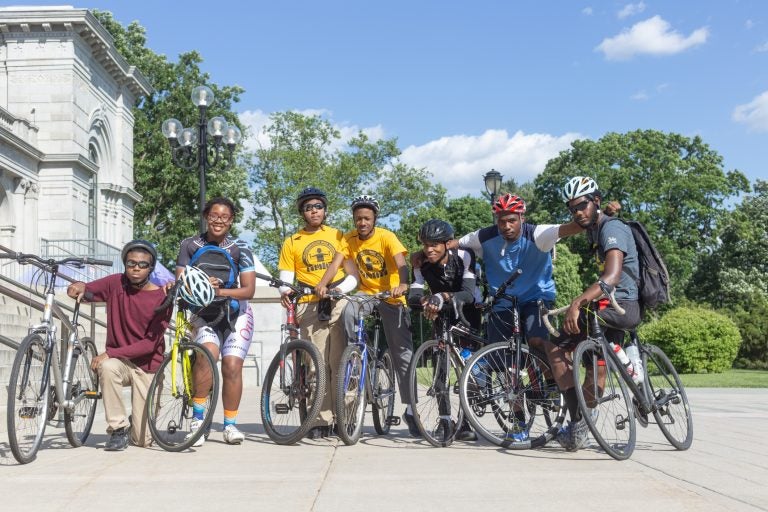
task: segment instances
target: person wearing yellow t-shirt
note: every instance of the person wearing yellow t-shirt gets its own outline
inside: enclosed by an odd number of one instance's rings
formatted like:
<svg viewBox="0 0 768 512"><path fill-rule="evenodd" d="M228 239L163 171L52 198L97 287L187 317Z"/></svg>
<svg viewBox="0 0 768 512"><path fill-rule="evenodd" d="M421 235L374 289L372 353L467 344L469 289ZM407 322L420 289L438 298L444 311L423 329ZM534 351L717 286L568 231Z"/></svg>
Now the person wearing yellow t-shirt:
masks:
<svg viewBox="0 0 768 512"><path fill-rule="evenodd" d="M354 262L359 274L360 284L358 294L374 295L386 291L390 292L391 298L376 302L367 302L360 313L367 316L375 306L380 314L385 335L393 360L401 402L407 406L403 416L413 437L421 436L412 415L407 374L413 351L413 345L410 327L410 316L406 307L405 294L408 290L409 271L406 260L407 251L393 232L375 225L379 212L379 202L366 194L353 199L351 207L356 228L345 234L346 249L337 253L332 263L316 288L316 293L323 298L329 288L336 288L332 281L343 262ZM353 343L356 338L358 305L347 303L342 314L347 343Z"/></svg>
<svg viewBox="0 0 768 512"><path fill-rule="evenodd" d="M341 231L324 225L327 212L327 195L315 187L307 187L299 194L296 201L298 210L304 221L304 227L293 235L285 239L280 252L278 267L281 280L291 283L295 281L302 287L315 288L338 252L346 253L346 242ZM334 382L341 356L346 344L343 332L343 323L339 321L343 308L341 303L332 304L328 299L321 300L315 296L302 297L296 311L296 318L305 335L318 349L324 360L328 382ZM320 413L308 435L312 439L329 436L332 432L335 391L331 386L327 387ZM357 270L351 262L344 265L345 274L338 266L332 277L332 285L346 292L353 290L357 284ZM291 289L281 288L281 302L285 308L290 302Z"/></svg>

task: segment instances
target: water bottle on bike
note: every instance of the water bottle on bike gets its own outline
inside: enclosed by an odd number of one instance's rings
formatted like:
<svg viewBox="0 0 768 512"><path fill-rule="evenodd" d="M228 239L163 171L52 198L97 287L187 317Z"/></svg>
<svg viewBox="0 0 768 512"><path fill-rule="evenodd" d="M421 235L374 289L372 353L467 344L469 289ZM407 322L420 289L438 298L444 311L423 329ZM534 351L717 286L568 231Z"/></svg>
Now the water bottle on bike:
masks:
<svg viewBox="0 0 768 512"><path fill-rule="evenodd" d="M619 359L628 375L630 376L635 384L639 384L641 380L640 375L636 372L635 368L626 353L621 346L611 342L610 346Z"/></svg>

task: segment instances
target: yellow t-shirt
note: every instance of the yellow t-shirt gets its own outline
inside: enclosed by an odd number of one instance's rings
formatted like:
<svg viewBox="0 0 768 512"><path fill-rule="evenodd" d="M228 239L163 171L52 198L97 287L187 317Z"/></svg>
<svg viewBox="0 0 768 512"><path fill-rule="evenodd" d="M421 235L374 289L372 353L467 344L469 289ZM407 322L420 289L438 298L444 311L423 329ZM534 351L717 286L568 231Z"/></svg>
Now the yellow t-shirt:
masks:
<svg viewBox="0 0 768 512"><path fill-rule="evenodd" d="M313 288L321 279L337 251L347 254L347 244L341 231L324 225L312 233L302 230L284 240L279 257L278 269L294 272L296 280ZM336 282L345 276L341 267L331 282ZM302 298L300 302L308 302L318 300L316 296L307 296Z"/></svg>
<svg viewBox="0 0 768 512"><path fill-rule="evenodd" d="M400 278L394 256L401 253L407 258L407 251L395 234L388 230L380 227L376 227L370 239L362 240L358 237L357 229L351 231L344 235L347 245L347 249L344 253L346 257L353 260L359 269L360 277L359 290L367 294L375 294L380 292L387 291L400 284ZM394 303L405 303L405 296L397 299L388 299L387 302Z"/></svg>

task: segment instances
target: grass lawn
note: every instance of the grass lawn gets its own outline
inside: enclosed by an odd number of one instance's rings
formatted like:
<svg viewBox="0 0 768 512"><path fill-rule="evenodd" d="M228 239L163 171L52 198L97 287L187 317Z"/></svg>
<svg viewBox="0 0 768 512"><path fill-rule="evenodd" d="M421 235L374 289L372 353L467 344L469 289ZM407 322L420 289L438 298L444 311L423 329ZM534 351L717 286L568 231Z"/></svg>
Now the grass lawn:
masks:
<svg viewBox="0 0 768 512"><path fill-rule="evenodd" d="M731 388L729 387L757 388L768 387L768 371L731 369L725 372L717 374L681 374L680 376L684 386L693 388L696 387Z"/></svg>

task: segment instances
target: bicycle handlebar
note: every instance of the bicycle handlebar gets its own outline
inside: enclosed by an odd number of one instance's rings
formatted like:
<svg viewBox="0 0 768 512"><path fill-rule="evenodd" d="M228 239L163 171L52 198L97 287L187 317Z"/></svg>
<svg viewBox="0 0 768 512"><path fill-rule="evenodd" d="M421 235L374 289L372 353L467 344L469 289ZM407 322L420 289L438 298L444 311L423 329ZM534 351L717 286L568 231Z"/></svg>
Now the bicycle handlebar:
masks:
<svg viewBox="0 0 768 512"><path fill-rule="evenodd" d="M112 266L113 262L109 260L104 260L88 257L68 257L60 260L50 259L45 259L34 254L15 252L10 253L4 252L0 254L0 259L15 259L21 264L26 264L32 262L36 262L48 267L56 265L71 265L82 266L87 265Z"/></svg>
<svg viewBox="0 0 768 512"><path fill-rule="evenodd" d="M542 300L538 300L540 316L547 329L551 335L556 337L560 336L560 332L552 326L549 320L550 317L560 315L566 312L570 307L570 305L552 310L547 309ZM601 281L600 286L603 293L597 300L603 297L607 297L609 300L611 305L620 315L624 315L626 311L619 305L615 298L615 287L607 284Z"/></svg>
<svg viewBox="0 0 768 512"><path fill-rule="evenodd" d="M384 291L373 295L363 294L353 294L336 291L328 291L327 296L330 298L335 300L344 299L354 302L359 302L361 303L376 300L384 300L391 297L390 291Z"/></svg>
<svg viewBox="0 0 768 512"><path fill-rule="evenodd" d="M494 301L500 298L505 294L506 288L510 286L522 273L522 269L518 268L513 272L511 276L500 285L496 292L493 296Z"/></svg>
<svg viewBox="0 0 768 512"><path fill-rule="evenodd" d="M256 278L261 279L268 282L269 286L277 288L282 287L287 287L291 289L298 297L314 294L314 290L310 288L306 287L298 287L290 283L286 282L267 274L263 274L256 272L255 274Z"/></svg>

